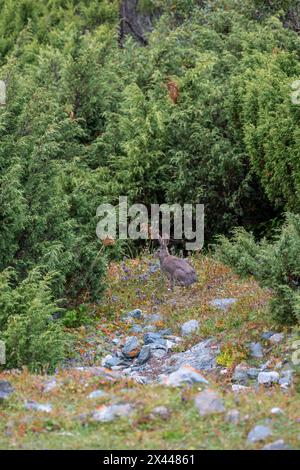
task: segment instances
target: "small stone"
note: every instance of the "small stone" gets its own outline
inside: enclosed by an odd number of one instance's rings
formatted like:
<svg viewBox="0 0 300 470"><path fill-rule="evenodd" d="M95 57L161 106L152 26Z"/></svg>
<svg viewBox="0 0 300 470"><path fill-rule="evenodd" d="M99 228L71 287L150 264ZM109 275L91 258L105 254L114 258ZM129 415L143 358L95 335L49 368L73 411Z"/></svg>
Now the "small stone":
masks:
<svg viewBox="0 0 300 470"><path fill-rule="evenodd" d="M279 439L279 440L273 442L265 445L262 449L263 450L289 450L290 448L290 446L285 443L283 439Z"/></svg>
<svg viewBox="0 0 300 470"><path fill-rule="evenodd" d="M200 416L204 416L212 414L222 413L225 412L225 407L222 399L220 399L216 392L212 390L204 390L198 394L195 398L195 404Z"/></svg>
<svg viewBox="0 0 300 470"><path fill-rule="evenodd" d="M238 383L242 384L246 384L248 380L248 369L245 365L241 364L240 364L236 366L232 377L232 381Z"/></svg>
<svg viewBox="0 0 300 470"><path fill-rule="evenodd" d="M122 359L115 355L107 355L102 359L101 363L103 367L111 368L113 367L122 365Z"/></svg>
<svg viewBox="0 0 300 470"><path fill-rule="evenodd" d="M250 368L247 370L247 374L251 379L255 379L257 378L259 373L260 373L260 369L254 368Z"/></svg>
<svg viewBox="0 0 300 470"><path fill-rule="evenodd" d="M88 395L88 396L89 399L93 399L107 397L108 395L108 393L101 390L96 390L92 392Z"/></svg>
<svg viewBox="0 0 300 470"><path fill-rule="evenodd" d="M183 336L188 336L196 332L199 328L199 323L197 320L193 319L192 320L185 322L181 327L181 332Z"/></svg>
<svg viewBox="0 0 300 470"><path fill-rule="evenodd" d="M130 331L132 333L141 333L143 332L143 328L140 325L136 324L137 325L133 325Z"/></svg>
<svg viewBox="0 0 300 470"><path fill-rule="evenodd" d="M270 410L271 414L279 415L284 413L282 409L278 407L274 407Z"/></svg>
<svg viewBox="0 0 300 470"><path fill-rule="evenodd" d="M128 358L133 358L137 356L140 352L141 349L140 346L138 338L134 336L129 338L128 338L122 350L123 355Z"/></svg>
<svg viewBox="0 0 300 470"><path fill-rule="evenodd" d="M137 361L138 364L143 364L147 362L150 359L151 355L151 350L150 345L144 345L141 350L138 356Z"/></svg>
<svg viewBox="0 0 300 470"><path fill-rule="evenodd" d="M262 336L261 334L262 339L268 340L270 337L274 335L274 332L270 331L269 331L262 333Z"/></svg>
<svg viewBox="0 0 300 470"><path fill-rule="evenodd" d="M98 410L94 411L92 417L94 421L107 422L113 421L116 418L129 416L133 411L132 405L128 404L113 404L115 405L110 405L106 406L106 405L101 406Z"/></svg>
<svg viewBox="0 0 300 470"><path fill-rule="evenodd" d="M233 384L232 387L232 391L235 393L239 393L248 391L251 388L243 385L237 384Z"/></svg>
<svg viewBox="0 0 300 470"><path fill-rule="evenodd" d="M155 326L150 324L151 325L147 325L143 327L144 331L150 332L154 332L156 331L156 327Z"/></svg>
<svg viewBox="0 0 300 470"><path fill-rule="evenodd" d="M152 411L150 416L156 418L154 417L159 417L163 419L164 420L168 420L171 414L170 410L167 407L163 406L156 406Z"/></svg>
<svg viewBox="0 0 300 470"><path fill-rule="evenodd" d="M55 379L52 380L48 382L44 385L44 391L45 393L49 393L50 392L56 388L57 388L57 383Z"/></svg>
<svg viewBox="0 0 300 470"><path fill-rule="evenodd" d="M284 389L285 389L289 388L292 384L293 380L293 371L291 370L284 370L286 371L282 371L279 381L280 387Z"/></svg>
<svg viewBox="0 0 300 470"><path fill-rule="evenodd" d="M40 404L32 400L29 400L25 402L25 408L29 410L40 411L44 412L49 413L52 411L52 405L48 403L46 404Z"/></svg>
<svg viewBox="0 0 300 470"><path fill-rule="evenodd" d="M238 424L240 419L240 413L237 409L233 409L228 411L225 417L225 421L232 424Z"/></svg>
<svg viewBox="0 0 300 470"><path fill-rule="evenodd" d="M273 334L269 339L270 343L275 344L277 344L283 341L284 337L284 334L282 333L275 333L277 334Z"/></svg>
<svg viewBox="0 0 300 470"><path fill-rule="evenodd" d="M270 371L272 372L260 372L258 375L258 383L262 385L269 386L270 386L273 384L278 383L279 379L279 375L278 372L274 371Z"/></svg>
<svg viewBox="0 0 300 470"><path fill-rule="evenodd" d="M199 372L199 371L188 365L184 365L174 372L167 376L163 377L163 383L166 385L176 387L181 386L185 384L189 384L200 383L208 384L208 382Z"/></svg>
<svg viewBox="0 0 300 470"><path fill-rule="evenodd" d="M162 349L161 347L154 347L156 348L151 348L151 355L159 359L163 358L167 353L166 349ZM157 346L156 344L155 346Z"/></svg>
<svg viewBox="0 0 300 470"><path fill-rule="evenodd" d="M10 383L11 382L9 382L5 380L0 380L0 399L3 400L8 398L14 391L14 389Z"/></svg>
<svg viewBox="0 0 300 470"><path fill-rule="evenodd" d="M163 321L163 317L159 314L157 313L153 313L155 314L148 315L145 320L148 323L155 323Z"/></svg>
<svg viewBox="0 0 300 470"><path fill-rule="evenodd" d="M247 438L248 442L254 443L258 441L262 441L264 440L272 434L272 433L271 429L267 426L261 425L257 425L250 431Z"/></svg>
<svg viewBox="0 0 300 470"><path fill-rule="evenodd" d="M165 345L166 344L166 340L158 333L153 333L149 332L144 335L144 341L145 345L153 343L160 343Z"/></svg>
<svg viewBox="0 0 300 470"><path fill-rule="evenodd" d="M262 358L263 356L263 350L261 344L258 342L254 343L251 343L250 346L250 355L253 357L258 358Z"/></svg>
<svg viewBox="0 0 300 470"><path fill-rule="evenodd" d="M118 345L120 343L120 339L116 337L117 338L112 339L112 343L116 345Z"/></svg>
<svg viewBox="0 0 300 470"><path fill-rule="evenodd" d="M127 313L127 316L137 319L141 319L143 315L141 310L139 309L135 309Z"/></svg>
<svg viewBox="0 0 300 470"><path fill-rule="evenodd" d="M158 332L161 336L165 337L166 336L172 336L173 332L171 328L168 328L164 329L159 330L159 332Z"/></svg>
<svg viewBox="0 0 300 470"><path fill-rule="evenodd" d="M225 311L229 309L231 305L238 301L237 300L236 298L225 298L223 299L215 299L209 302L211 305L215 307Z"/></svg>

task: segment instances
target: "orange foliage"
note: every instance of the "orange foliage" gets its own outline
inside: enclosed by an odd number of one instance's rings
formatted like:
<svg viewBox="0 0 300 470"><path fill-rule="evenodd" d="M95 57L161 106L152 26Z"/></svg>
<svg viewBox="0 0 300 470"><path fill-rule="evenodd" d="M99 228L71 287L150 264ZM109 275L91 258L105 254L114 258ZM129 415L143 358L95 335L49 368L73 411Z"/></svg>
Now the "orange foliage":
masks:
<svg viewBox="0 0 300 470"><path fill-rule="evenodd" d="M171 100L172 100L174 104L176 104L178 99L179 93L179 89L177 84L173 81L169 80L167 84L167 87L169 92L169 96Z"/></svg>

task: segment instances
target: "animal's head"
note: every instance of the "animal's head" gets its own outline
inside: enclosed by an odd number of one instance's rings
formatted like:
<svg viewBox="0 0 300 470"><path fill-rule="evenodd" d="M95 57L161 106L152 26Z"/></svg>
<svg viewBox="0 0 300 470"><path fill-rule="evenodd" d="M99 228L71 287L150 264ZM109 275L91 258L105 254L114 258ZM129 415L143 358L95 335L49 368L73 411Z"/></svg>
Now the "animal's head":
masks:
<svg viewBox="0 0 300 470"><path fill-rule="evenodd" d="M156 257L160 259L160 261L162 260L169 255L169 254L168 248L169 240L168 236L165 235L162 237L159 236L158 241L159 239L160 248L156 251L155 256Z"/></svg>

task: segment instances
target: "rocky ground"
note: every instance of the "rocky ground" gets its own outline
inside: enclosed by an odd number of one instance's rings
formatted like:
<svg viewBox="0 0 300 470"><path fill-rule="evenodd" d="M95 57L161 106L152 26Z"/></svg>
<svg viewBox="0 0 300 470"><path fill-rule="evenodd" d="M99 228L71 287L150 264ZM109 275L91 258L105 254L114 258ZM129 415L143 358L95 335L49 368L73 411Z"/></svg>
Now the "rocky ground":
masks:
<svg viewBox="0 0 300 470"><path fill-rule="evenodd" d="M85 307L88 314L87 324L73 330L76 338L74 356L68 359L52 376L31 374L27 371L7 371L0 374L0 448L67 448L228 449L294 449L300 447L300 405L298 389L299 376L297 330L280 329L272 322L268 313L268 301L272 293L259 288L252 279L241 280L224 266L207 257L194 258L194 264L199 276L199 282L190 288L177 287L174 292L169 291L156 263L148 258L111 265L109 271L109 288L103 302Z"/></svg>

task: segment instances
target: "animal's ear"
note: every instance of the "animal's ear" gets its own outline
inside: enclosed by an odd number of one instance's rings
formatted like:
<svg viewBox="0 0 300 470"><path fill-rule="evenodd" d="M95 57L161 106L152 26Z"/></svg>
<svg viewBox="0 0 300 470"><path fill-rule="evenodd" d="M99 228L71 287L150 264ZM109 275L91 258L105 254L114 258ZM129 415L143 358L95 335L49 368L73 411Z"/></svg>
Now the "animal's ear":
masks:
<svg viewBox="0 0 300 470"><path fill-rule="evenodd" d="M165 234L162 235L162 238L163 244L166 248L169 244L170 238L169 240L169 235L165 233Z"/></svg>

